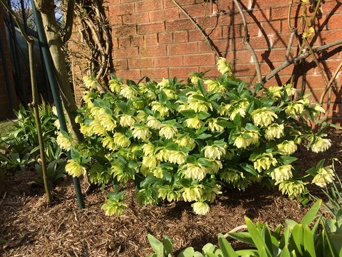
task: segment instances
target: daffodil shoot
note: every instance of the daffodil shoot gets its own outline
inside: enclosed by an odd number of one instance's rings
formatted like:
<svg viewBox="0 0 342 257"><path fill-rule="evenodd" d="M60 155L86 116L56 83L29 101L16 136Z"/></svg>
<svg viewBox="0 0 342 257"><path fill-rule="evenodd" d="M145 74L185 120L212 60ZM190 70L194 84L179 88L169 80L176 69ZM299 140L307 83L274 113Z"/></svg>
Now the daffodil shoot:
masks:
<svg viewBox="0 0 342 257"><path fill-rule="evenodd" d="M83 79L87 89L84 93L84 105L79 111L76 121L80 126L85 139L77 144L64 132L58 134L57 142L64 149L70 151L72 158L65 167L71 176L80 176L86 172L91 182L101 185L112 184L113 188L102 208L107 215L122 214L125 208L123 189L127 182L133 182L136 187L136 197L143 204L153 204L163 201L182 201L191 202L195 214L203 215L209 212L211 203L223 192L222 187L231 187L241 191L255 183L266 182L278 188L284 194L294 197L307 192L306 186L310 183L323 187L332 182L334 176L331 167L322 164L306 174L296 168L296 159L294 155L301 145L314 152L318 153L326 150L332 145L324 132L325 124L320 131L314 132L315 119L325 110L318 104L313 103L309 95L302 95L293 88L291 84L269 86L251 85L235 77L229 62L223 58L218 58L218 70L222 75L217 78L204 78L205 73L193 73L187 81L179 81L175 78L155 82L148 79L137 84L132 81L120 79L113 75L108 85L109 91L105 93L97 92L98 82L88 76Z"/></svg>

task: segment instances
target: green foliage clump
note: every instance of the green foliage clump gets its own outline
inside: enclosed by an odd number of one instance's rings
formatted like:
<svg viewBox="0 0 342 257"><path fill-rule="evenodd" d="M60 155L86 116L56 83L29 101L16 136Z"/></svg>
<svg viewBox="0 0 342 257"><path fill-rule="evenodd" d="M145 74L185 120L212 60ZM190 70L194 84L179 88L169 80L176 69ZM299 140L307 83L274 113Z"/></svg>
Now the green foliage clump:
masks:
<svg viewBox="0 0 342 257"><path fill-rule="evenodd" d="M83 142L76 144L68 134L60 133L57 140L64 149L71 150L72 160L66 165L66 170L70 175L79 176L86 173L92 183L103 185L112 182L115 186L103 208L108 215L122 212L122 203L123 195L116 196L121 186L132 180L136 186L136 195L142 204L152 204L162 200L191 202L195 214L205 214L210 210L209 203L213 202L222 189L229 186L242 190L252 184L264 181L279 188L283 193L293 197L307 192L306 185L314 180L324 186L332 180L329 167L323 167L319 172L301 175L293 166L296 159L293 155L301 144L315 153L327 150L331 144L324 133L325 127L316 133L311 129L316 117L324 111L319 104L311 103L307 96L301 96L291 85L275 86L266 89L260 83L252 86L234 77L229 64L222 57L218 63L218 68L222 75L216 79L205 79L203 73L193 73L186 83L173 79L164 79L158 83L148 79L144 82L123 81L113 76L109 83L110 92L101 93L96 90L98 83L93 79L85 76L84 81L88 90L83 94L84 105L79 111L77 120L85 137Z"/></svg>
<svg viewBox="0 0 342 257"><path fill-rule="evenodd" d="M333 257L342 256L342 246L341 242L342 236L342 208L336 214L336 218L332 219L326 219L318 213L322 200L318 200L302 219L299 223L289 219L286 220L284 230L280 224L272 231L267 224L257 222L255 225L249 218L245 217L246 226L247 232L237 232L229 233L223 237L222 233L218 235L218 247L210 243L204 245L201 252L197 251L191 246L181 251L176 257L221 257L258 256L271 257L275 256L284 257L326 256ZM172 240L165 235L162 242L157 239L152 235L148 235L148 239L154 252L148 255L148 257L164 257L173 256L173 245ZM246 244L246 249L240 250L234 250L226 238L227 236ZM310 224L315 221L311 229Z"/></svg>
<svg viewBox="0 0 342 257"><path fill-rule="evenodd" d="M17 120L11 126L12 129L5 135L1 137L1 148L4 150L0 154L0 162L2 169L8 172L25 171L34 165L39 174L41 171L41 166L39 152L39 145L33 109L31 106L26 109L21 105L15 113ZM64 176L64 168L66 164L65 155L64 151L59 147L56 141L56 126L59 127L57 116L54 114L52 106L43 101L39 106L39 115L42 128L45 152L46 156L48 176L51 181L55 180Z"/></svg>

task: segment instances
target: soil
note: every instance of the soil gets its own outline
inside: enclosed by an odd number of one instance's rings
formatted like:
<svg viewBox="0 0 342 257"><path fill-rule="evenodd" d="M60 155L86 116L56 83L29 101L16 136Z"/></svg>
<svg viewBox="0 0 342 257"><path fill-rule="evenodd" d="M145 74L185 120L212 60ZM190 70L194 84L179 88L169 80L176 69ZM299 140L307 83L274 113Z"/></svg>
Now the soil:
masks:
<svg viewBox="0 0 342 257"><path fill-rule="evenodd" d="M277 191L254 184L245 191L226 189L211 206L210 213L204 216L199 216L194 214L189 203L180 202L158 206L140 206L133 197L133 188L128 188L129 196L126 201L128 207L123 216L105 216L101 208L106 194L99 188L84 196L85 202L85 209L79 210L71 178L66 178L53 187L52 193L54 201L52 205L48 206L45 201L44 190L33 171L27 171L0 179L4 182L0 187L0 256L6 257L23 256L77 256L81 257L96 256L112 256L143 257L153 252L147 240L147 235L152 234L160 240L165 234L173 239L175 253L191 245L198 251L208 242L217 244L217 233L226 233L239 226L244 224L244 216L249 217L254 222L267 222L270 227L274 228L279 224L284 224L285 219L292 219L299 222L311 205L304 206L296 200L290 200ZM328 165L333 157L341 159L342 143L342 132L337 130L330 130L329 137L333 143L331 149L317 155L300 148L298 155L300 169L304 171L313 166L322 158L326 158ZM336 171L342 178L342 166L335 161ZM228 239L236 250L245 246ZM323 196L320 189L313 187L312 192L319 196Z"/></svg>

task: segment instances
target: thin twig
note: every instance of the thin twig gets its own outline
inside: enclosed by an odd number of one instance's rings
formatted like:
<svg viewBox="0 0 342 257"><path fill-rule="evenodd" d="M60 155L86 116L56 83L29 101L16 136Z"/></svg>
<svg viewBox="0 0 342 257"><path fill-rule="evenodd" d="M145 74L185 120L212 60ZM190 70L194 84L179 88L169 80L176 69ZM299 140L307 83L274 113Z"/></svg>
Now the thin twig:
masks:
<svg viewBox="0 0 342 257"><path fill-rule="evenodd" d="M3 196L1 201L0 202L0 206L1 206L5 199L7 195L7 192L5 192Z"/></svg>
<svg viewBox="0 0 342 257"><path fill-rule="evenodd" d="M204 37L206 41L207 41L211 48L216 54L218 57L222 57L218 50L217 50L215 46L211 40L206 34L203 30L197 23L186 11L176 0L172 0L172 1L185 15L195 26L200 32Z"/></svg>
<svg viewBox="0 0 342 257"><path fill-rule="evenodd" d="M247 229L247 225L241 225L239 226L238 226L234 228L225 234L224 236L226 239L229 235L229 233L234 233L240 230L245 230Z"/></svg>
<svg viewBox="0 0 342 257"><path fill-rule="evenodd" d="M321 96L319 104L321 105L323 104L323 100L326 94L333 84L335 79L337 76L342 67L342 61L341 61L335 72L326 86L325 90L324 91Z"/></svg>
<svg viewBox="0 0 342 257"><path fill-rule="evenodd" d="M244 43L252 56L255 66L257 74L258 83L262 83L262 78L260 66L258 59L254 50L249 41L249 37L247 24L246 19L240 5L237 0L233 0L236 5L238 9L243 21L244 31Z"/></svg>

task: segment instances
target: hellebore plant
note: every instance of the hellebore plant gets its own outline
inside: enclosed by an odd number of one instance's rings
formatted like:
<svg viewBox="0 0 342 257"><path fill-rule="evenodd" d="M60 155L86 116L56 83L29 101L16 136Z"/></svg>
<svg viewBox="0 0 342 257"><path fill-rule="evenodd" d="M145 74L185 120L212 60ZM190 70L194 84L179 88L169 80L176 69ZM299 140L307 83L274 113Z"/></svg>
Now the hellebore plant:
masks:
<svg viewBox="0 0 342 257"><path fill-rule="evenodd" d="M67 134L61 133L58 138L61 147L66 150L70 149L72 157L66 167L67 172L74 177L86 173L92 183L103 185L113 182L115 190L109 194L109 199L103 208L108 215L122 212L120 185L133 180L136 186L136 195L142 204L152 204L162 200L192 202L193 211L198 214L204 214L211 210L209 206L221 192L222 187L232 186L241 190L255 182L267 181L289 196L296 196L307 192L306 184L317 181L321 184L330 180L312 180L316 174L310 173L301 176L292 164L297 160L293 156L299 145L303 145L313 152L327 151L331 144L324 133L326 126L316 133L311 129L316 117L324 111L320 105L310 102L307 95L301 97L290 84L265 88L260 83L252 87L246 83L234 77L228 62L221 57L218 62L218 68L222 75L216 79L205 79L202 73L193 73L185 84L175 79L164 79L159 83L146 79L145 83L124 82L113 75L109 83L110 92L102 93L97 91L97 82L88 76L84 80L88 90L84 92L84 106L80 109L77 119L86 140L76 145ZM115 205L119 208L108 208Z"/></svg>

